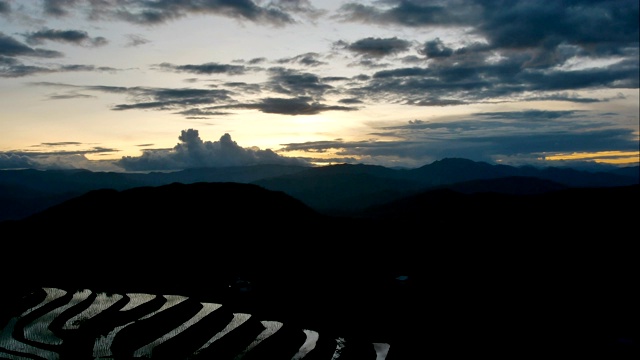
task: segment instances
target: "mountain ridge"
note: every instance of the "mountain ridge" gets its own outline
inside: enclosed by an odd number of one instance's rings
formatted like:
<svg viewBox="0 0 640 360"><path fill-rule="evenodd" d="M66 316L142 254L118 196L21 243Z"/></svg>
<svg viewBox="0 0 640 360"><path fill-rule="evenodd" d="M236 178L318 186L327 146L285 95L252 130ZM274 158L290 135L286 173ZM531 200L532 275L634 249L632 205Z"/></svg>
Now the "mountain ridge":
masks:
<svg viewBox="0 0 640 360"><path fill-rule="evenodd" d="M55 204L93 190L108 188L120 190L144 186L158 186L179 182L184 184L199 182L235 182L256 184L271 190L283 191L299 199L322 213L347 215L362 210L367 206L377 205L433 187L475 180L517 177L529 177L553 181L568 187L601 187L631 185L640 182L640 167L621 168L610 172L596 172L552 167L542 168L495 165L458 158L446 158L414 169L394 169L381 166L360 164L340 164L318 167L275 165L259 165L213 168L198 168L172 172L127 173L93 172L86 170L3 170L0 174L0 220L16 220L43 210Z"/></svg>

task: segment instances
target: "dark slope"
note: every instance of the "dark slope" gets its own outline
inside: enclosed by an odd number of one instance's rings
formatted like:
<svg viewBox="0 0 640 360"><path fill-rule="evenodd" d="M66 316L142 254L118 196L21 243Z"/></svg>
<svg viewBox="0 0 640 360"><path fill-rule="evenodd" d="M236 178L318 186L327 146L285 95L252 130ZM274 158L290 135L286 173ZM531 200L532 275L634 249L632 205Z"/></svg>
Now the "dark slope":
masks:
<svg viewBox="0 0 640 360"><path fill-rule="evenodd" d="M569 187L613 187L637 184L639 179L630 175L631 171L618 174L600 172L596 173L571 169L551 168L516 167L503 165L496 165L457 158L446 158L418 168L407 170L395 170L379 166L346 164L312 168L292 174L268 178L252 182L268 189L282 191L300 200L322 213L353 216L369 207L380 205L431 189L448 187L453 189L465 187L464 192L478 192L491 191L503 193L518 194L556 190Z"/></svg>
<svg viewBox="0 0 640 360"><path fill-rule="evenodd" d="M234 263L246 264L247 269L256 270L258 258L265 258L277 265L284 262L296 263L296 257L289 260L284 248L306 245L301 241L300 229L320 228L325 219L307 206L285 194L266 190L254 185L234 183L205 183L185 184L175 183L157 187L142 187L120 191L109 189L92 191L19 221L7 223L4 229L7 241L13 240L15 252L24 254L38 266L55 260L57 270L64 271L80 266L91 269L87 277L109 275L100 268L112 265L139 268L142 277L147 269L178 266L167 274L176 278L181 275L180 268L198 271L204 268L223 271Z"/></svg>
<svg viewBox="0 0 640 360"><path fill-rule="evenodd" d="M130 231L140 231L138 225L144 226L144 233L157 235L166 233L162 226L152 227L153 224L171 226L167 221L179 224L183 227L189 224L200 226L206 225L213 226L230 225L224 222L241 217L257 221L260 225L267 226L278 219L305 220L314 217L316 212L297 200L281 192L267 191L255 185L227 182L201 182L192 184L174 183L167 185L138 187L120 191L112 189L95 190L28 217L23 222L27 224L47 222L54 226L72 219L76 222L95 225L103 224L105 219L117 220L119 226L133 226ZM112 227L104 230L111 231Z"/></svg>
<svg viewBox="0 0 640 360"><path fill-rule="evenodd" d="M216 168L197 168L171 172L129 173L103 172L93 172L86 170L47 170L43 171L30 169L18 170L0 170L0 220L18 220L46 209L51 206L93 190L106 189L124 190L136 187L166 185L177 182L187 184L199 182L232 182L247 183L259 179L293 173L307 169L307 167L278 165L255 165L251 166L220 167Z"/></svg>
<svg viewBox="0 0 640 360"><path fill-rule="evenodd" d="M623 224L622 220L632 220L638 213L638 206L633 203L640 198L639 185L587 188L571 188L549 181L532 178L511 177L492 180L483 180L460 183L437 187L378 206L373 206L362 212L361 216L386 219L415 220L430 216L443 220L449 218L454 222L465 221L490 222L491 219L506 219L520 223L529 221L544 220L560 224L565 220L592 226L602 227L618 223ZM603 219L595 223L587 223L587 220ZM541 221L540 227L550 227Z"/></svg>
<svg viewBox="0 0 640 360"><path fill-rule="evenodd" d="M422 225L436 226L444 232L467 238L483 237L498 240L534 241L538 244L553 244L560 246L577 243L603 243L609 246L626 243L632 238L630 228L637 220L639 215L637 202L640 198L640 185L587 188L569 188L555 183L537 179L515 177L462 183L435 188L381 205L371 207L361 212L360 216L376 221L392 223L400 229L413 228Z"/></svg>
<svg viewBox="0 0 640 360"><path fill-rule="evenodd" d="M11 183L7 185L0 185L0 223L4 220L18 220L39 212L82 194L82 192L66 192L62 193L41 191L18 184Z"/></svg>
<svg viewBox="0 0 640 360"><path fill-rule="evenodd" d="M309 167L290 165L260 164L262 165L238 166L234 166L214 168L195 168L169 173L156 173L154 183L149 183L149 185L161 185L176 182L186 183L205 182L231 182L248 183L260 179L291 174L306 170Z"/></svg>
<svg viewBox="0 0 640 360"><path fill-rule="evenodd" d="M372 205L381 204L415 192L424 188L423 184L407 176L404 170L394 170L379 166L341 164L310 169L292 174L258 180L252 183L273 191L283 191L322 213L336 215L350 215Z"/></svg>
<svg viewBox="0 0 640 360"><path fill-rule="evenodd" d="M493 179L472 180L430 187L428 190L422 190L421 192L443 189L448 189L456 192L468 194L477 193L488 193L518 195L533 195L546 193L569 188L570 187L553 181L534 177L516 176L507 176Z"/></svg>
<svg viewBox="0 0 640 360"><path fill-rule="evenodd" d="M463 182L473 180L490 179L494 179L502 177L515 176L519 175L519 169L515 167L503 165L493 165L483 162L477 162L466 159L458 158L446 158L408 171L409 176L416 179L420 179L425 188L428 187Z"/></svg>
<svg viewBox="0 0 640 360"><path fill-rule="evenodd" d="M436 186L446 184L450 184L474 180L493 179L516 176L525 177L533 177L553 181L571 187L600 187L632 185L638 183L638 167L635 167L636 171L631 167L626 170L619 169L611 172L592 172L568 168L550 167L538 168L530 166L517 167L505 165L493 165L483 162L477 162L460 158L444 158L416 169L408 170L407 174L412 178L421 180L425 186Z"/></svg>

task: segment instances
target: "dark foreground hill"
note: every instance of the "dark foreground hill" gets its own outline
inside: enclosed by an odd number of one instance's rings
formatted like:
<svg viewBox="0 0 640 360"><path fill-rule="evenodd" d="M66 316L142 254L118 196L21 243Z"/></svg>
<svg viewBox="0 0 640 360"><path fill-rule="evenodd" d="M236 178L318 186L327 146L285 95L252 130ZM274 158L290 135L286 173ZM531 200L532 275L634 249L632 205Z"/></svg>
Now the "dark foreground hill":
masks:
<svg viewBox="0 0 640 360"><path fill-rule="evenodd" d="M356 217L334 217L321 214L290 195L251 184L229 183L173 184L154 187L92 191L22 220L2 223L4 253L3 301L14 305L21 300L10 296L41 287L185 295L195 299L232 305L236 309L300 325L392 344L387 360L437 357L445 353L454 357L477 355L505 358L556 355L569 357L598 355L608 358L630 354L638 346L636 334L638 316L636 239L639 186L569 189L523 194L463 192L446 189L430 190L367 210ZM235 287L238 280L251 285L246 292Z"/></svg>

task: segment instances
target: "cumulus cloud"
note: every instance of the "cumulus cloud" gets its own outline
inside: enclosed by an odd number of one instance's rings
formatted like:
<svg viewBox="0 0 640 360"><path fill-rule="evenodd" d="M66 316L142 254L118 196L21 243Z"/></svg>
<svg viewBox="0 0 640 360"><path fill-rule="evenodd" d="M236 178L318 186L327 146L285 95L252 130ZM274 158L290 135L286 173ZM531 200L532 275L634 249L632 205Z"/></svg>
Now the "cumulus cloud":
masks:
<svg viewBox="0 0 640 360"><path fill-rule="evenodd" d="M262 150L258 148L243 148L233 141L228 133L224 134L218 141L204 141L200 138L198 130L192 129L182 130L179 138L180 142L172 149L145 150L140 157L127 156L116 162L117 165L129 171L176 170L189 168L235 166L268 164L310 165L303 159L280 156L270 149Z"/></svg>

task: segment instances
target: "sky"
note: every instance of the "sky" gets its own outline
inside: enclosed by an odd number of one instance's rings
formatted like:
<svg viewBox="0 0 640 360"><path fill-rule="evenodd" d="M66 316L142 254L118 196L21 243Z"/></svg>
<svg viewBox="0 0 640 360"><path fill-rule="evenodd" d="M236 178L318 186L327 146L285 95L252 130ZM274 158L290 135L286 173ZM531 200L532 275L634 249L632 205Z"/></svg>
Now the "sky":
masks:
<svg viewBox="0 0 640 360"><path fill-rule="evenodd" d="M248 165L266 163L316 166L343 163L415 168L446 158L457 157L494 164L574 167L637 166L640 158L639 93L639 1L543 0L381 0L377 1L303 0L0 0L0 169L88 169L94 171L173 171L192 167Z"/></svg>

